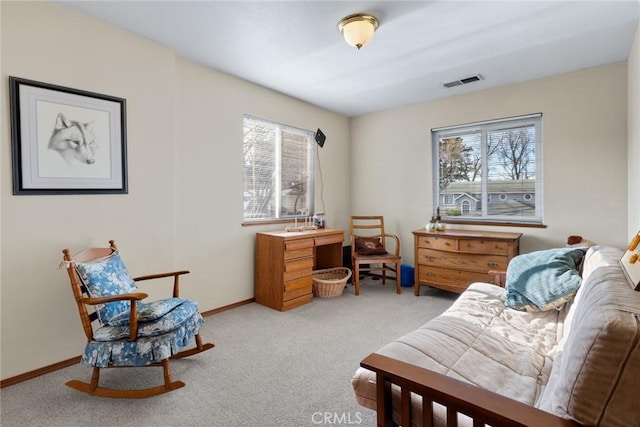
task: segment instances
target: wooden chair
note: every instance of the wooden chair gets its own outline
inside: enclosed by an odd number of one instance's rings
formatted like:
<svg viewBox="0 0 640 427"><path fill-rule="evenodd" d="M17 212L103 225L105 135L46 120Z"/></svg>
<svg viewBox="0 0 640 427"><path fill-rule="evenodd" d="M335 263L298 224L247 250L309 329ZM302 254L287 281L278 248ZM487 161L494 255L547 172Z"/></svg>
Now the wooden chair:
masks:
<svg viewBox="0 0 640 427"><path fill-rule="evenodd" d="M350 221L351 251L352 265L354 270L352 280L355 287L355 295L359 295L360 289L359 278L360 272L375 272L371 275L380 277L384 285L387 279L396 280L396 293L401 294L400 269L401 258L399 254L400 246L399 238L395 235L385 233L383 216L351 216ZM390 248L387 240L393 241L393 253L389 253ZM387 276L388 272L393 272L393 276Z"/></svg>
<svg viewBox="0 0 640 427"><path fill-rule="evenodd" d="M126 398L142 398L157 395L181 388L186 384L182 381L172 381L169 360L193 355L214 347L212 343L203 344L199 332L204 321L194 300L179 298L179 277L190 272L180 271L131 278L118 253L115 243L112 239L108 248L88 248L73 256L67 248L63 250L64 260L87 341L81 363L93 368L91 382L87 383L76 380L67 381L66 385L77 390L102 397ZM164 384L144 389L112 389L99 387L100 369L109 367L163 367ZM173 297L147 303L141 301L149 295L138 291L135 281L173 277ZM182 351L194 337L195 347Z"/></svg>

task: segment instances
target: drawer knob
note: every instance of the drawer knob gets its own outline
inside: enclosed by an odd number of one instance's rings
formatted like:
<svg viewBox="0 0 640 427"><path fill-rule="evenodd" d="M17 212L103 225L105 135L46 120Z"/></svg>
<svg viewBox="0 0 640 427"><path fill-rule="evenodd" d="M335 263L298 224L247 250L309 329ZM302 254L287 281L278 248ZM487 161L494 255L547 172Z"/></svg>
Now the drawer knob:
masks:
<svg viewBox="0 0 640 427"><path fill-rule="evenodd" d="M491 262L487 263L488 266L492 268L494 268L498 267L498 264L494 262Z"/></svg>

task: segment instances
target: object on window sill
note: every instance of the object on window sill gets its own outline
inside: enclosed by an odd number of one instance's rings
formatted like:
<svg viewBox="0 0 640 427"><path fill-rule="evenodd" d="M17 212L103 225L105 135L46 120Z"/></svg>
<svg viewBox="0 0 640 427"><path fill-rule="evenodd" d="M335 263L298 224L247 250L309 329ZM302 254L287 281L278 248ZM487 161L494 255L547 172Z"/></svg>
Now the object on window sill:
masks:
<svg viewBox="0 0 640 427"><path fill-rule="evenodd" d="M295 218L294 225L294 227L286 227L285 230L287 232L298 232L310 230L315 230L319 228L315 225L312 224L312 222L311 218L304 217L304 224L299 226L298 223L298 218Z"/></svg>

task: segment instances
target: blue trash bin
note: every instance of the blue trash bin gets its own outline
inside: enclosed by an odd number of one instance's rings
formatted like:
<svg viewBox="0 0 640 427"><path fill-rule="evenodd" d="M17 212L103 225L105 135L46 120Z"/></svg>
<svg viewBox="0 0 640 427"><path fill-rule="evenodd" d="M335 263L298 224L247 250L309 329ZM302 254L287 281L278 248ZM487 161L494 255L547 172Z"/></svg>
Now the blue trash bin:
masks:
<svg viewBox="0 0 640 427"><path fill-rule="evenodd" d="M401 286L405 287L409 287L413 286L414 282L414 268L411 266L407 264L401 264Z"/></svg>

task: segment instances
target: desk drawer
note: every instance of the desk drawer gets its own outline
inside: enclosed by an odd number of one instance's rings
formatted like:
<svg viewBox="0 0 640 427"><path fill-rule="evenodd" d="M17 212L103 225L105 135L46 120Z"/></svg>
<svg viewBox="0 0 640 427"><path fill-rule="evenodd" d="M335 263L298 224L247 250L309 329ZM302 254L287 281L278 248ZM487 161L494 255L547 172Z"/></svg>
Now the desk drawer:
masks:
<svg viewBox="0 0 640 427"><path fill-rule="evenodd" d="M307 248L296 249L290 250L286 250L284 253L284 260L289 260L298 258L311 257L313 256L313 247L309 247Z"/></svg>
<svg viewBox="0 0 640 427"><path fill-rule="evenodd" d="M281 310L284 311L292 309L299 306L303 305L312 301L312 294L310 289L308 294L305 294L283 301L283 305Z"/></svg>
<svg viewBox="0 0 640 427"><path fill-rule="evenodd" d="M333 244L338 243L342 243L344 239L342 234L338 234L340 235L336 235L317 237L315 239L315 245L318 246Z"/></svg>
<svg viewBox="0 0 640 427"><path fill-rule="evenodd" d="M305 258L297 260L285 262L284 265L284 272L290 272L298 270L312 269L314 261L312 256L308 258Z"/></svg>
<svg viewBox="0 0 640 427"><path fill-rule="evenodd" d="M312 268L304 268L306 269L292 270L294 271L284 272L283 275L283 280L286 282L299 279L305 277L312 277Z"/></svg>
<svg viewBox="0 0 640 427"><path fill-rule="evenodd" d="M305 248L312 248L314 245L314 240L310 238L309 239L305 239L291 240L285 241L285 251L295 250Z"/></svg>
<svg viewBox="0 0 640 427"><path fill-rule="evenodd" d="M312 276L306 276L304 277L284 282L284 286L285 292L288 292L307 287L311 289L313 284L313 280Z"/></svg>
<svg viewBox="0 0 640 427"><path fill-rule="evenodd" d="M289 291L285 291L283 294L283 300L284 301L286 306L286 302L296 298L305 297L312 294L312 286L308 286Z"/></svg>
<svg viewBox="0 0 640 427"><path fill-rule="evenodd" d="M442 237L436 236L419 236L418 239L418 248L425 248L437 250L450 251L454 251L454 252L458 250L458 240L453 238Z"/></svg>

